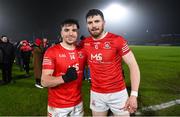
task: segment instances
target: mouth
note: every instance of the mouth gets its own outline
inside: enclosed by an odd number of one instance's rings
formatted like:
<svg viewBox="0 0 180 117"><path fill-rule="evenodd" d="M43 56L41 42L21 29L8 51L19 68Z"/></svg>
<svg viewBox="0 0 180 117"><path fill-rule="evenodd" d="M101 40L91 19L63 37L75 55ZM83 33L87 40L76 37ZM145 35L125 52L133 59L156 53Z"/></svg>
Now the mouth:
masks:
<svg viewBox="0 0 180 117"><path fill-rule="evenodd" d="M76 39L72 38L68 38L69 41L74 41Z"/></svg>
<svg viewBox="0 0 180 117"><path fill-rule="evenodd" d="M93 28L91 31L95 32L99 30L98 28Z"/></svg>

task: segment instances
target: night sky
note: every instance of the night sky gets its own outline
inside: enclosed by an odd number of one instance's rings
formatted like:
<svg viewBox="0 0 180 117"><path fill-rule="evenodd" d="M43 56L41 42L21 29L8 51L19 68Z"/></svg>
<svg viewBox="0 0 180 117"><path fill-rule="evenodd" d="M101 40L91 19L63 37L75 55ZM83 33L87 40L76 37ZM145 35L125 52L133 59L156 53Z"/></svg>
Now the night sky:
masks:
<svg viewBox="0 0 180 117"><path fill-rule="evenodd" d="M30 40L36 37L46 36L50 39L57 39L59 33L58 29L60 24L64 19L69 18L75 18L79 21L81 29L79 34L87 36L88 34L85 23L85 16L87 11L92 8L97 8L102 10L107 7L111 3L117 3L121 4L130 9L131 13L129 18L125 21L117 22L116 24L106 21L107 25L106 26L106 30L116 33L120 35L122 34L126 34L125 36L129 41L135 38L144 39L148 36L152 37L157 35L164 34L180 34L180 4L179 0L59 0L57 1L53 0L49 1L41 0L0 0L0 34L5 34L9 36L12 41L24 39ZM115 14L119 14L118 10Z"/></svg>

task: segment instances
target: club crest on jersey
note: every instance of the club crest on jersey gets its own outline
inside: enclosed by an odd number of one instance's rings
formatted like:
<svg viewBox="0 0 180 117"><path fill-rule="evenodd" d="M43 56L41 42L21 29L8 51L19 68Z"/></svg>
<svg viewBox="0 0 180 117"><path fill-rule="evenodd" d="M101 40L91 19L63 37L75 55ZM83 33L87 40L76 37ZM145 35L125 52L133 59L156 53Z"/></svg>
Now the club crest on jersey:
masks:
<svg viewBox="0 0 180 117"><path fill-rule="evenodd" d="M111 48L110 43L111 42L105 42L104 45L105 50L106 49L110 49Z"/></svg>
<svg viewBox="0 0 180 117"><path fill-rule="evenodd" d="M79 58L83 58L84 57L82 53L83 52L78 52L78 56Z"/></svg>
<svg viewBox="0 0 180 117"><path fill-rule="evenodd" d="M91 104L95 106L96 106L95 101L96 100L92 100Z"/></svg>
<svg viewBox="0 0 180 117"><path fill-rule="evenodd" d="M75 53L73 52L71 53L69 53L70 57L71 60L75 60Z"/></svg>

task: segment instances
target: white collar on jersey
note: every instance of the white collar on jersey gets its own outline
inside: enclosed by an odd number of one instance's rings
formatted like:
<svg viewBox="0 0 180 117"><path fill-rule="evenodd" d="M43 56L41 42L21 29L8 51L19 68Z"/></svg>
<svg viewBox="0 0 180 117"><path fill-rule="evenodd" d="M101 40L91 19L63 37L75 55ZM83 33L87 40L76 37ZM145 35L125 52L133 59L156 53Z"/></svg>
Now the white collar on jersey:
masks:
<svg viewBox="0 0 180 117"><path fill-rule="evenodd" d="M64 49L69 50L75 50L75 46L74 48L70 48L65 46L61 43L60 44Z"/></svg>
<svg viewBox="0 0 180 117"><path fill-rule="evenodd" d="M93 40L100 40L104 38L108 33L109 32L105 32L103 36L101 38L97 39L96 39L92 37Z"/></svg>

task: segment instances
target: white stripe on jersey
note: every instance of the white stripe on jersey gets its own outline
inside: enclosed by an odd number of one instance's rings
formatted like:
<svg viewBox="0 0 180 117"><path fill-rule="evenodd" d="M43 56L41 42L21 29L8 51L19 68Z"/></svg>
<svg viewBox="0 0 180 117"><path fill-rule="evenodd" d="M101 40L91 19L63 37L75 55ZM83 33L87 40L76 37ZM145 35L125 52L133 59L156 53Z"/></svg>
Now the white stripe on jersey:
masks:
<svg viewBox="0 0 180 117"><path fill-rule="evenodd" d="M127 44L122 48L123 53L127 51L128 49L129 51L129 48Z"/></svg>
<svg viewBox="0 0 180 117"><path fill-rule="evenodd" d="M43 64L44 65L52 65L52 63L51 59L45 58L44 57Z"/></svg>

